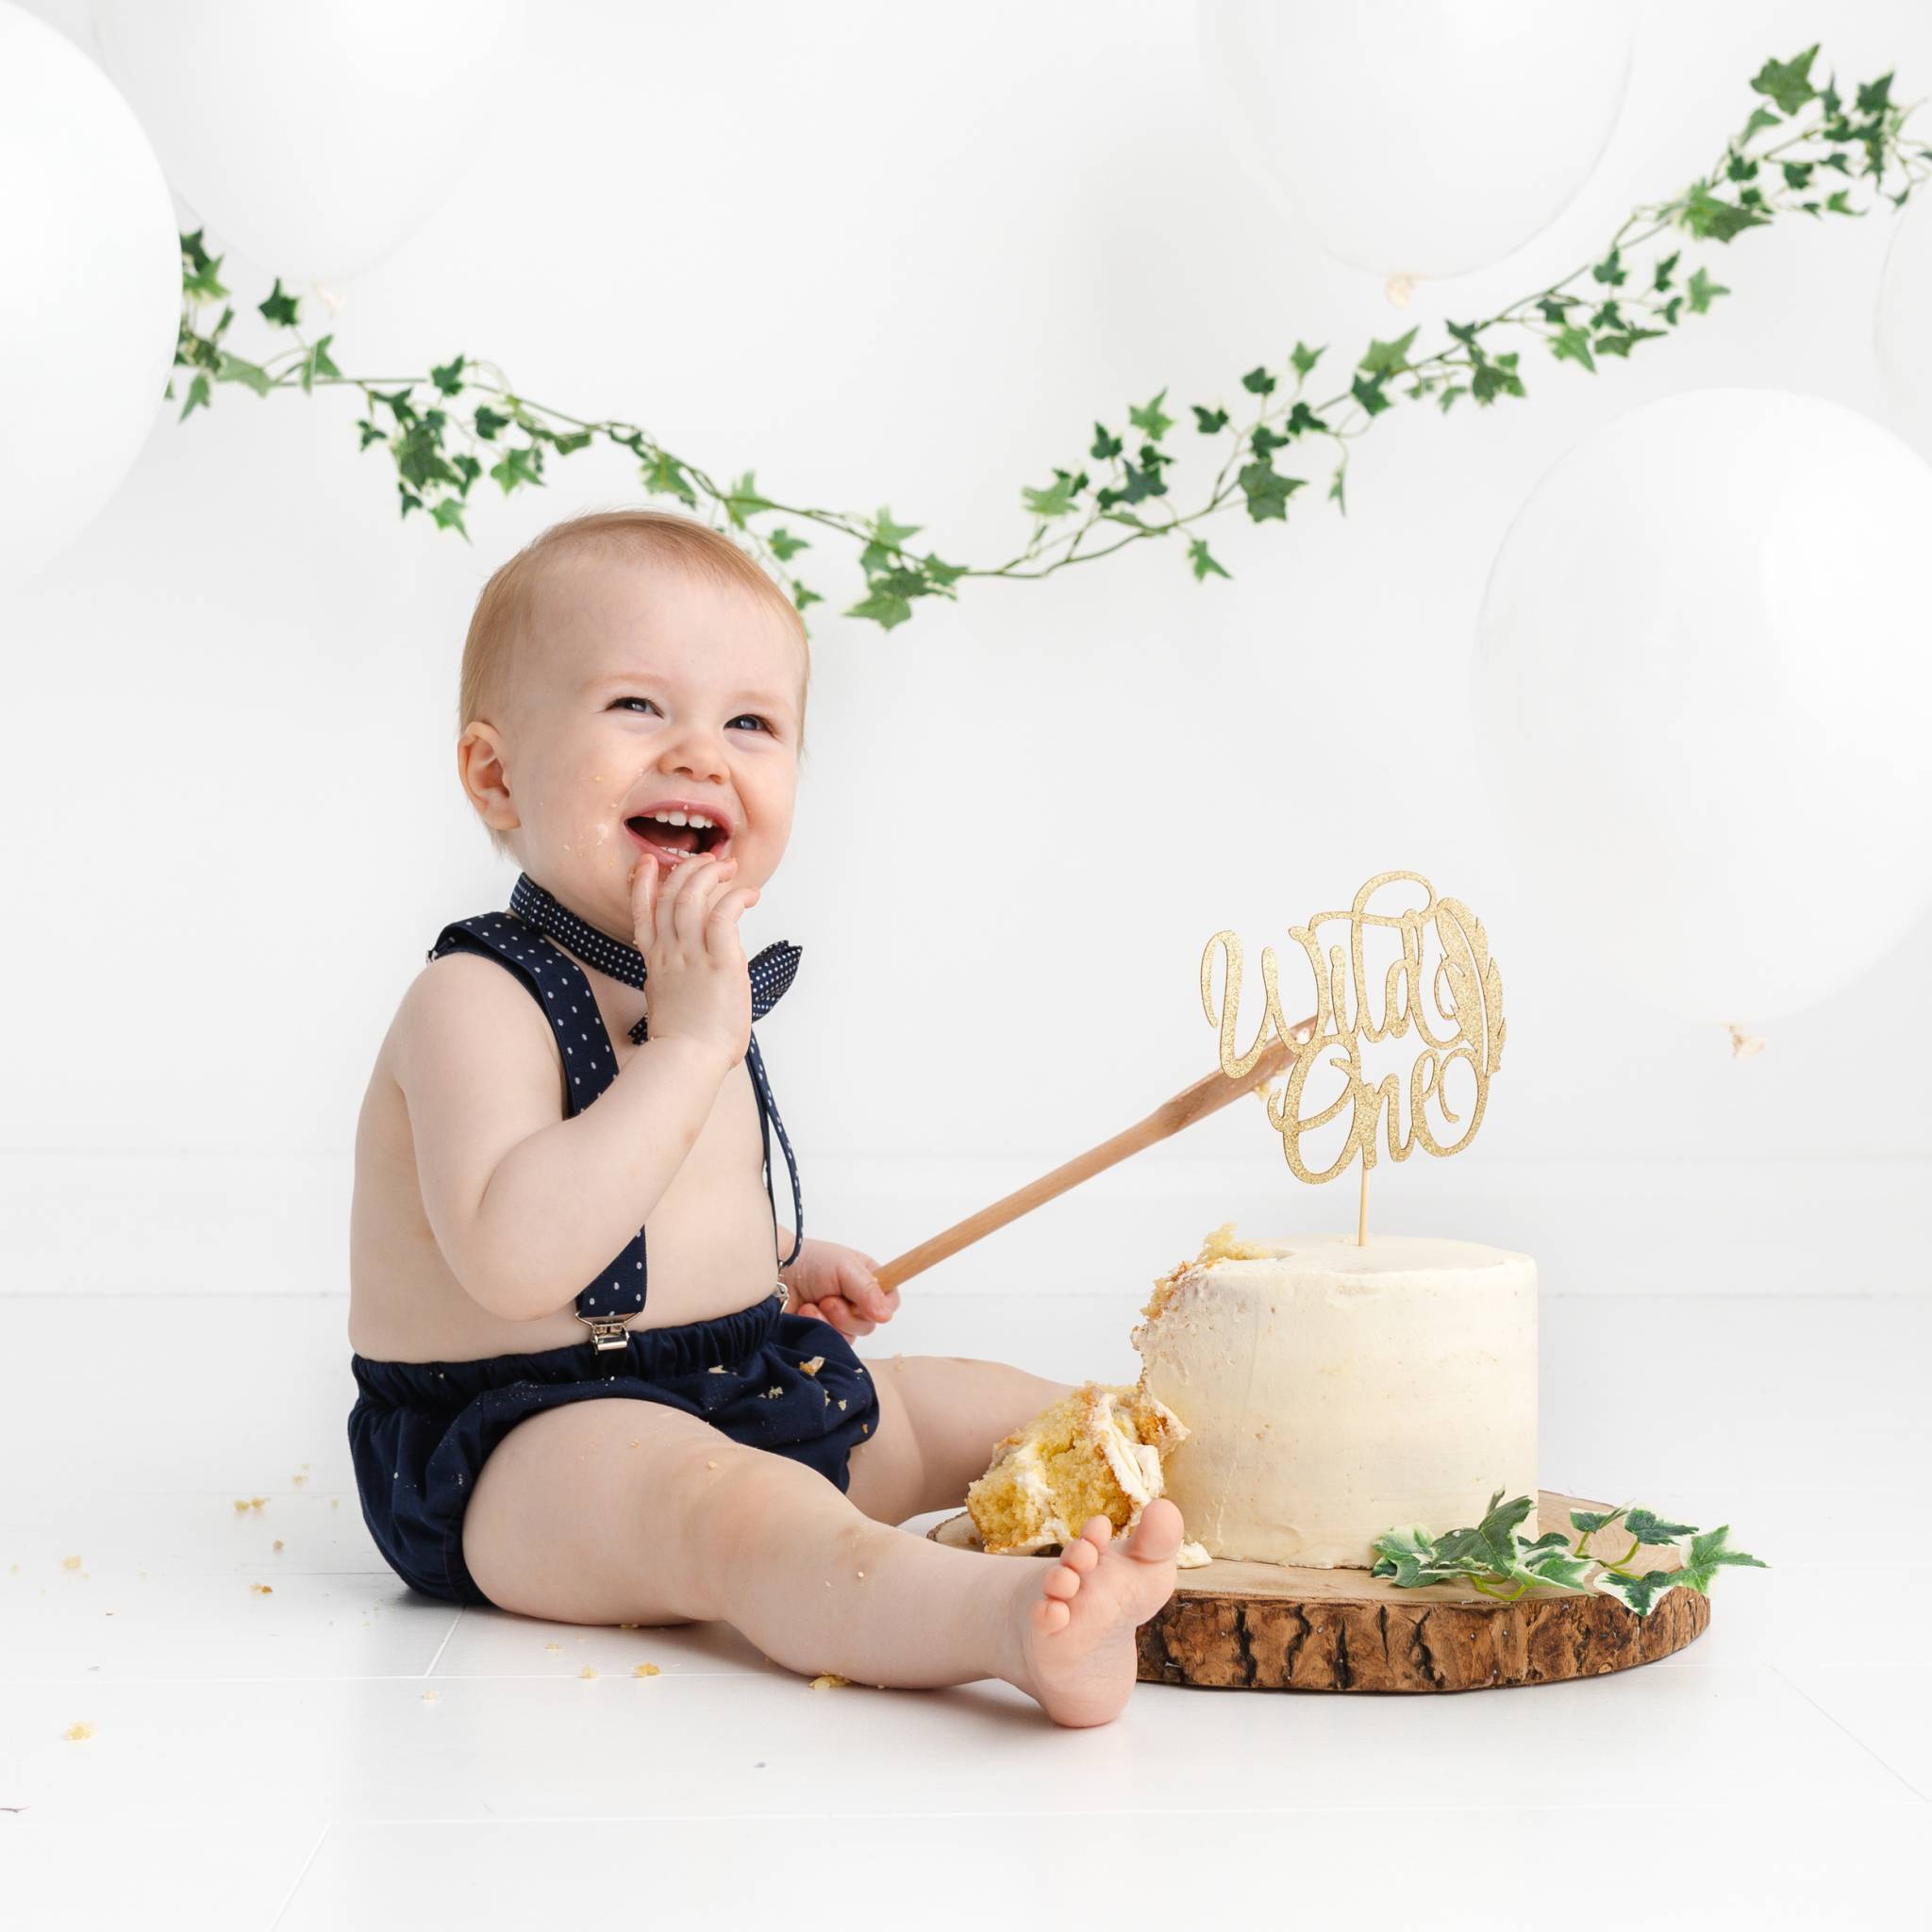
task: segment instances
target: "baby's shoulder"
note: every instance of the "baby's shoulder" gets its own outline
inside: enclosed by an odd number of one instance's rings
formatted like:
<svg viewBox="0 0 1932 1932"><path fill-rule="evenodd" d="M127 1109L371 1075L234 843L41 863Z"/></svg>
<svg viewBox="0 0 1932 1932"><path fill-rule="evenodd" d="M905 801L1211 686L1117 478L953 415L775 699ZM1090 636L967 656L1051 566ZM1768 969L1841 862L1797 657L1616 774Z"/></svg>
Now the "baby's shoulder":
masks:
<svg viewBox="0 0 1932 1932"><path fill-rule="evenodd" d="M456 1065L507 1060L560 1075L561 1060L551 1027L532 995L517 974L496 957L457 948L429 959L404 991L391 1033L397 1077L407 1091L415 1081L445 1079Z"/></svg>

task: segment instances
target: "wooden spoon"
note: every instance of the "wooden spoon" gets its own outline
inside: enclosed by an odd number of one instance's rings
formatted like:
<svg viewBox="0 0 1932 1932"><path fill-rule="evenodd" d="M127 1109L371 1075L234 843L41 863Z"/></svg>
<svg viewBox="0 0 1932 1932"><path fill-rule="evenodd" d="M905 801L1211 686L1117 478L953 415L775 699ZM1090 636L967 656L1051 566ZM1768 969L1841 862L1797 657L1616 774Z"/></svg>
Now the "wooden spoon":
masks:
<svg viewBox="0 0 1932 1932"><path fill-rule="evenodd" d="M877 1282L887 1291L1106 1169L1191 1125L1284 1071L1294 1044L1311 1039L1316 1022L1312 1014L1292 1028L1288 1041L1277 1038L1241 1079L1231 1079L1217 1070L1159 1106L1143 1120L889 1261L876 1271Z"/></svg>

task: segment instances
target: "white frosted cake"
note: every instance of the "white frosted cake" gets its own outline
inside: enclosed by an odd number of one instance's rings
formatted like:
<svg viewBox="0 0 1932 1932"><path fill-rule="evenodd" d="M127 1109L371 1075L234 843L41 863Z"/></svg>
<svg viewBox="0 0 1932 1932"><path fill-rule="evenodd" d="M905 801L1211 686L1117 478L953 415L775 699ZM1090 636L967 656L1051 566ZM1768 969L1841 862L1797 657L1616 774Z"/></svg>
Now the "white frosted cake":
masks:
<svg viewBox="0 0 1932 1932"><path fill-rule="evenodd" d="M1537 1497L1537 1270L1530 1257L1473 1242L1393 1236L1236 1241L1229 1223L1206 1240L1199 1257L1160 1279L1132 1337L1143 1361L1141 1388L1181 1418L1187 1435L1162 1456L1166 1491L1208 1556L1321 1567L1369 1567L1374 1539L1389 1528L1420 1524L1434 1534L1479 1523L1492 1491ZM1521 1533L1539 1534L1534 1510Z"/></svg>

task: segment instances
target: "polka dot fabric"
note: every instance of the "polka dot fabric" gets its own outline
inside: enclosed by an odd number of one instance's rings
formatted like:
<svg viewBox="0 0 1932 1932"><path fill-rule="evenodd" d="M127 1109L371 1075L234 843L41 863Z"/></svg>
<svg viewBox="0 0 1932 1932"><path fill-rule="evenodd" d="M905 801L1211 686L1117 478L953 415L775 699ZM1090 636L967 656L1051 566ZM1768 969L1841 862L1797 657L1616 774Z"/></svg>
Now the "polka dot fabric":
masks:
<svg viewBox="0 0 1932 1932"><path fill-rule="evenodd" d="M569 1117L583 1111L605 1091L618 1072L616 1055L584 971L552 938L611 976L639 989L646 983L643 955L582 921L525 874L519 874L508 911L480 915L446 925L426 957L431 960L456 949L491 956L519 977L543 1010L563 1057ZM575 1298L576 1313L584 1321L632 1316L645 1307L647 1295L646 1231L642 1226L625 1249ZM771 1132L775 1128L788 1163L794 1206L794 1245L778 1266L794 1259L802 1245L802 1192L795 1157L783 1128L754 1035L746 1055L760 1115L764 1179L777 1226L771 1170ZM749 963L755 1021L768 1013L793 981L802 949L782 941L761 950ZM634 1042L648 1037L642 1020L630 1033Z"/></svg>

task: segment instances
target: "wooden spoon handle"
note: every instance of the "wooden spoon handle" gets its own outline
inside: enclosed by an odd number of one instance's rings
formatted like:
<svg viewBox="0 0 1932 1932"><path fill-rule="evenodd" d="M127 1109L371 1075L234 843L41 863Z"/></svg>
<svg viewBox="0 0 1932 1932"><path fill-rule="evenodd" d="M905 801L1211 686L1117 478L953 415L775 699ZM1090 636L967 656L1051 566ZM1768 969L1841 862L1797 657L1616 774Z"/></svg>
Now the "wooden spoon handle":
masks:
<svg viewBox="0 0 1932 1932"><path fill-rule="evenodd" d="M1194 1124L1282 1072L1291 1055L1291 1042L1303 1042L1312 1036L1316 1019L1311 1015L1292 1028L1289 1041L1274 1040L1242 1078L1231 1079L1217 1070L1162 1104L1141 1121L889 1261L877 1270L877 1282L888 1291L1108 1168Z"/></svg>

